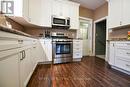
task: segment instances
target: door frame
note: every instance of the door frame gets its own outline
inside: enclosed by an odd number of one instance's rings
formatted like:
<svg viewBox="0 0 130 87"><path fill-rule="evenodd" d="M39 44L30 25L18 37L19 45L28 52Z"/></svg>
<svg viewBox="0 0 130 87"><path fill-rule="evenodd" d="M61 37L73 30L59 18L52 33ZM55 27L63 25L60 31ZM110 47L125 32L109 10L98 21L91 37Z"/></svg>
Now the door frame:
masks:
<svg viewBox="0 0 130 87"><path fill-rule="evenodd" d="M104 16L106 17L103 17L95 21L94 22L93 35L93 56L97 56L95 54L95 44L96 40L95 42L96 36L96 23L100 22L104 20L106 20L106 50L105 54L106 52L105 56L105 60L107 60L107 51L108 49L107 48L108 44L107 46L108 34L108 16Z"/></svg>
<svg viewBox="0 0 130 87"><path fill-rule="evenodd" d="M93 26L92 28L93 24L93 19L84 17L82 17L80 15L79 20L80 23L80 19L83 20L90 21L91 26L90 24L89 36L88 37L90 42L89 43L89 48L90 46L89 52L90 50L89 54L90 52L89 56L92 56L93 52L93 47L92 42L93 42L92 38L93 40L92 35L93 37L92 33L93 29L92 30Z"/></svg>

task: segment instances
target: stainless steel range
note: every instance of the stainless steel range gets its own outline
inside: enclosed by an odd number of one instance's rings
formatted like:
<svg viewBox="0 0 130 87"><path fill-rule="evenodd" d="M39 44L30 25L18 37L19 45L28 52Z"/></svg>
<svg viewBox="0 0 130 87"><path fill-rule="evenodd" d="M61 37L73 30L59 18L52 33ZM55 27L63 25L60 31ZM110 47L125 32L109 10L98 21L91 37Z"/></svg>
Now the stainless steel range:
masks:
<svg viewBox="0 0 130 87"><path fill-rule="evenodd" d="M55 64L60 63L71 62L72 60L72 52L73 54L72 50L73 52L72 48L73 50L72 46L73 48L72 39L67 38L65 35L65 38L63 34L61 38L61 33L59 38L59 36L54 36L56 37L53 36L52 44L53 48L53 63Z"/></svg>

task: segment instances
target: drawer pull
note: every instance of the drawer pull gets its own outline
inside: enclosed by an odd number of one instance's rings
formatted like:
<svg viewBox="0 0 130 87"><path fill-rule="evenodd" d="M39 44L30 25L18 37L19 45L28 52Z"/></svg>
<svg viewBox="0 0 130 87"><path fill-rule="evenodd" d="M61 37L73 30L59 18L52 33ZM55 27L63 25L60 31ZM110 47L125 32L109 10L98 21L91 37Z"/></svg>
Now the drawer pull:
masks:
<svg viewBox="0 0 130 87"><path fill-rule="evenodd" d="M126 53L129 54L130 54L130 53Z"/></svg>
<svg viewBox="0 0 130 87"><path fill-rule="evenodd" d="M128 64L125 65L128 67L130 67L130 65Z"/></svg>
<svg viewBox="0 0 130 87"><path fill-rule="evenodd" d="M127 43L127 45L130 45L130 43Z"/></svg>

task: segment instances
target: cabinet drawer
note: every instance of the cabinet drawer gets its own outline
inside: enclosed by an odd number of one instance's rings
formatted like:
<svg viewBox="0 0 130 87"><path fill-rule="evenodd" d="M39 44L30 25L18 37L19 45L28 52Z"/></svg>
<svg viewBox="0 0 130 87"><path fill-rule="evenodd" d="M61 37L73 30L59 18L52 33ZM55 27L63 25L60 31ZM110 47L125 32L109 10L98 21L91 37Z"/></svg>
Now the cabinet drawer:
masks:
<svg viewBox="0 0 130 87"><path fill-rule="evenodd" d="M127 71L130 71L130 61L125 61L120 59L116 59L115 62L115 66L116 66Z"/></svg>
<svg viewBox="0 0 130 87"><path fill-rule="evenodd" d="M77 53L73 53L73 58L82 58L82 52L75 52Z"/></svg>
<svg viewBox="0 0 130 87"><path fill-rule="evenodd" d="M82 48L82 45L80 44L73 44L73 48L75 49L78 48Z"/></svg>
<svg viewBox="0 0 130 87"><path fill-rule="evenodd" d="M73 49L73 52L82 52L82 49L80 48L75 48L77 49Z"/></svg>
<svg viewBox="0 0 130 87"><path fill-rule="evenodd" d="M3 51L12 49L20 47L20 46L17 39L13 39L9 38L10 39L5 38L4 39L0 39L0 51Z"/></svg>
<svg viewBox="0 0 130 87"><path fill-rule="evenodd" d="M125 58L130 60L130 49L125 49L117 48L116 51L116 55L114 56L117 56Z"/></svg>

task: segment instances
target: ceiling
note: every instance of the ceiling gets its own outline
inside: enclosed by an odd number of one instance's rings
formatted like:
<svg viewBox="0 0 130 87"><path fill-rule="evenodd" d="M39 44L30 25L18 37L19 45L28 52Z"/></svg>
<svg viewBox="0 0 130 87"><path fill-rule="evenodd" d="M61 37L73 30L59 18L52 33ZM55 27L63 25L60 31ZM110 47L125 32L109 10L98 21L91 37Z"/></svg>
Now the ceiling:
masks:
<svg viewBox="0 0 130 87"><path fill-rule="evenodd" d="M106 2L106 0L70 0L72 1L80 3L81 5L82 6L93 10L97 8Z"/></svg>

